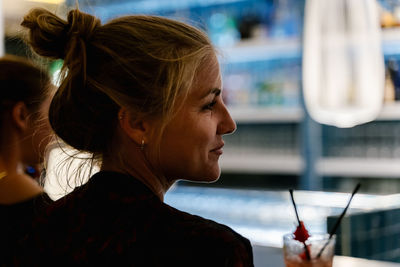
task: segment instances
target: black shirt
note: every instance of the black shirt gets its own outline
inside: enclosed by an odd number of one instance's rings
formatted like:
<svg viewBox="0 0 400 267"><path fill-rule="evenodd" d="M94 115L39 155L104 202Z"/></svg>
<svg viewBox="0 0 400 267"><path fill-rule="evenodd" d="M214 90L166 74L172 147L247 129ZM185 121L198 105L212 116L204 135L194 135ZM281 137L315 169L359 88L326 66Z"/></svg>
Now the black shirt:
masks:
<svg viewBox="0 0 400 267"><path fill-rule="evenodd" d="M14 253L13 249L15 249L17 242L28 235L32 229L32 223L38 216L40 217L45 208L53 202L45 192L25 201L10 205L0 204L0 266L7 266L12 265L10 256Z"/></svg>
<svg viewBox="0 0 400 267"><path fill-rule="evenodd" d="M249 241L225 225L180 211L164 203L142 183L133 177L120 173L103 171L96 174L90 179L88 183L76 189L70 194L54 203L46 212L46 216L38 220L31 235L21 242L19 252L16 256L16 262L25 266L39 265L102 266L253 266L253 260L252 249Z"/></svg>

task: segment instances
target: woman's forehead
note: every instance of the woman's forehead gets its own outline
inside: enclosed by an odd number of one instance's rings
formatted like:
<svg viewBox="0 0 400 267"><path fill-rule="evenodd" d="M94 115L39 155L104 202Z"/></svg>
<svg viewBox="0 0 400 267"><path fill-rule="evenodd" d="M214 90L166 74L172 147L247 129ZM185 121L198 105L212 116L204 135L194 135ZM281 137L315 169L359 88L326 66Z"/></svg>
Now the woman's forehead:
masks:
<svg viewBox="0 0 400 267"><path fill-rule="evenodd" d="M205 98L206 97L212 93L214 89L221 89L221 78L218 66L213 66L215 67L206 68L204 69L200 72L189 93L189 97L196 99L196 100Z"/></svg>

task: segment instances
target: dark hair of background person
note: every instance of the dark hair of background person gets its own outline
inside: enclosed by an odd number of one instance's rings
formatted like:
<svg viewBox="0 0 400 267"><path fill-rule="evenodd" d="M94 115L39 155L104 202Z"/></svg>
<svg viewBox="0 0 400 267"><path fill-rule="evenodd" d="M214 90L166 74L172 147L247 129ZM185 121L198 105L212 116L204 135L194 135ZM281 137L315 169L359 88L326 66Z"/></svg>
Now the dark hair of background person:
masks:
<svg viewBox="0 0 400 267"><path fill-rule="evenodd" d="M48 72L40 68L28 60L23 58L11 55L6 55L0 59L0 125L2 125L4 118L11 110L16 103L22 101L26 106L31 115L30 120L31 123L36 123L40 121L40 110L42 103L49 97L51 80ZM0 140L3 140L3 135L7 133L7 129L2 128L0 135Z"/></svg>

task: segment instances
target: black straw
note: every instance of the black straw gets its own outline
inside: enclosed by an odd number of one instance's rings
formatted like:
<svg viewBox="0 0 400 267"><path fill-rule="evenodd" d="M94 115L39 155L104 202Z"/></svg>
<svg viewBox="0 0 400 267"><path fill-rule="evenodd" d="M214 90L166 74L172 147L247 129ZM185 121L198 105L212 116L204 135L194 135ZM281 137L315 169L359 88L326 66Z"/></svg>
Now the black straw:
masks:
<svg viewBox="0 0 400 267"><path fill-rule="evenodd" d="M299 227L301 227L301 223L298 215L297 208L297 207L295 203L293 193L293 189L289 189L289 190L291 197L292 202L294 207L296 216L298 223ZM305 245L305 241L301 242L303 243L307 260L311 260L311 256L310 256L306 243Z"/></svg>
<svg viewBox="0 0 400 267"><path fill-rule="evenodd" d="M337 220L335 224L331 229L329 233L329 238L320 251L317 256L317 258L319 258L323 252L323 251L329 243L332 237L336 232L351 202L353 197L357 192L362 184L358 183L353 191L351 196L345 208L338 219Z"/></svg>
<svg viewBox="0 0 400 267"><path fill-rule="evenodd" d="M289 189L289 190L291 197L292 202L294 207L297 220L300 226L300 221L296 205L294 200L293 193L293 189Z"/></svg>

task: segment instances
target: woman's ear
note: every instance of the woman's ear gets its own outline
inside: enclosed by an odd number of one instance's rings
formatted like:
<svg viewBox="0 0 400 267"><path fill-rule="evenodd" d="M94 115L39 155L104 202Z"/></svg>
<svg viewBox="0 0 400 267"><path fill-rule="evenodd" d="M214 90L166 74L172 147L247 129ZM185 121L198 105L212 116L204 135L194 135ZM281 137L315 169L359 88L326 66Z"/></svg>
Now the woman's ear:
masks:
<svg viewBox="0 0 400 267"><path fill-rule="evenodd" d="M139 146L143 144L147 144L150 137L153 129L152 130L153 125L150 120L147 120L143 118L132 118L131 113L126 110L125 108L121 108L118 114L119 124L125 134L131 139Z"/></svg>
<svg viewBox="0 0 400 267"><path fill-rule="evenodd" d="M28 110L25 104L26 103L19 101L21 102L18 102L13 106L11 116L12 114L12 120L16 127L22 131L24 131L27 129L28 125L28 114L29 116Z"/></svg>

